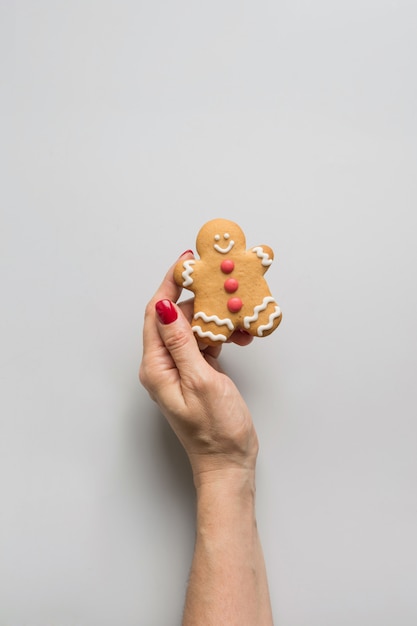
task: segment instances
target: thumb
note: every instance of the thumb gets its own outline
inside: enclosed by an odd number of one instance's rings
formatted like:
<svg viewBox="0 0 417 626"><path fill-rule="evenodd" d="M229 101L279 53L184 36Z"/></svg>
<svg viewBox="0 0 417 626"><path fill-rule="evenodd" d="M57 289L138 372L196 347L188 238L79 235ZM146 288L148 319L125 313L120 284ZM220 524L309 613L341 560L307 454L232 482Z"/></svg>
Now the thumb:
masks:
<svg viewBox="0 0 417 626"><path fill-rule="evenodd" d="M187 376L191 377L195 373L201 368L207 365L205 360L202 356L199 349L192 330L188 322L180 309L171 300L163 299L156 302L155 309L158 328L160 336L166 348L169 352L178 370L181 377Z"/></svg>

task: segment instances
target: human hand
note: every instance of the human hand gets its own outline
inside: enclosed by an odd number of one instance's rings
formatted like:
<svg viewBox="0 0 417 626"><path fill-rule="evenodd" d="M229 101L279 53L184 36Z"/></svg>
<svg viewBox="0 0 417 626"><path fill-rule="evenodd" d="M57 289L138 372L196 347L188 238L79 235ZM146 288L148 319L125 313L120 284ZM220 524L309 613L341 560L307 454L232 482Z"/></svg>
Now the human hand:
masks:
<svg viewBox="0 0 417 626"><path fill-rule="evenodd" d="M174 264L168 272L159 288L146 307L143 335L143 356L139 373L140 380L151 396L155 400L184 447L190 460L196 486L214 480L238 469L254 471L258 447L258 440L248 408L238 390L229 377L222 371L218 362L221 346L210 347L198 345L190 325L192 317L192 300L176 304L182 290L175 284L173 276ZM233 342L243 346L249 343L253 338L238 331L230 337ZM192 258L192 253L188 252L182 256Z"/></svg>

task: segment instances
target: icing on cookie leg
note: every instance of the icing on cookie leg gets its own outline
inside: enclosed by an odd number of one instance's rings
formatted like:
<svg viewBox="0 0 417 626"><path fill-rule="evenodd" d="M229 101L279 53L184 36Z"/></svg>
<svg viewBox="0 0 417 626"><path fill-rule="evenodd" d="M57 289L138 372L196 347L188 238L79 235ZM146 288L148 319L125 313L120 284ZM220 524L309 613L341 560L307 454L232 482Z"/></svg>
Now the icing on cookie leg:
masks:
<svg viewBox="0 0 417 626"><path fill-rule="evenodd" d="M255 305L253 315L244 317L244 325L246 329L250 328L251 323L258 321L260 311L265 311L269 303L276 302L272 296L265 296L261 305Z"/></svg>
<svg viewBox="0 0 417 626"><path fill-rule="evenodd" d="M201 327L199 326L193 326L192 329L200 338L205 338L209 339L214 342L225 342L227 339L226 335L220 334L214 334L213 332L209 331L203 331Z"/></svg>
<svg viewBox="0 0 417 626"><path fill-rule="evenodd" d="M271 332L279 325L282 316L280 308L271 296L266 296L263 300L262 304L255 306L253 315L244 317L244 327L251 330L253 334L255 330L257 336L262 337ZM274 304L275 305L273 309L269 314L267 310L270 304Z"/></svg>
<svg viewBox="0 0 417 626"><path fill-rule="evenodd" d="M234 325L232 321L228 318L221 319L216 315L208 315L201 311L199 311L194 315L194 319L196 320L201 318L206 323L210 322L214 322L216 325L221 326L226 325L229 329L233 331Z"/></svg>
<svg viewBox="0 0 417 626"><path fill-rule="evenodd" d="M274 311L269 315L269 319L267 324L259 326L257 330L257 332L258 336L262 337L266 331L270 330L274 328L274 321L279 318L281 317L281 312L280 308L277 304Z"/></svg>
<svg viewBox="0 0 417 626"><path fill-rule="evenodd" d="M192 330L202 339L207 339L214 343L221 342L225 342L235 328L234 324L230 318L221 318L215 314L208 315L203 311L198 311L194 316L194 321L201 319L202 323L193 325ZM217 332L219 330L223 329L223 332Z"/></svg>

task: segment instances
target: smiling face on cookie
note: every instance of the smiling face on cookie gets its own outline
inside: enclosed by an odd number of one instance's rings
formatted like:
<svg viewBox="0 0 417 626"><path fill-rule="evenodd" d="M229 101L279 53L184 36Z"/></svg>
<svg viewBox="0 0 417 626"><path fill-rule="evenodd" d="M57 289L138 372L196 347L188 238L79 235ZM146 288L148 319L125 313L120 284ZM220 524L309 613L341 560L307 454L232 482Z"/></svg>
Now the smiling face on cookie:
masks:
<svg viewBox="0 0 417 626"><path fill-rule="evenodd" d="M221 234L216 234L214 237L215 242L213 246L216 251L222 254L225 254L231 251L236 242L232 239L230 239L230 233L224 233L222 238Z"/></svg>
<svg viewBox="0 0 417 626"><path fill-rule="evenodd" d="M228 220L220 219L216 219L209 222L202 227L197 237L196 247L200 257L207 255L218 255L222 256L238 250L244 250L246 246L245 235L239 226L235 223Z"/></svg>

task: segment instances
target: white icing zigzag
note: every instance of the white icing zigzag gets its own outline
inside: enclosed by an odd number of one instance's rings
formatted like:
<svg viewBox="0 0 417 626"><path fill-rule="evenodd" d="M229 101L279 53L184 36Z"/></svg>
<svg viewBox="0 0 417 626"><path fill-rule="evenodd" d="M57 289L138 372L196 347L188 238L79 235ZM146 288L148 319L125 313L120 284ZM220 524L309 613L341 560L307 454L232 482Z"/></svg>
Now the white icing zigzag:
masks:
<svg viewBox="0 0 417 626"><path fill-rule="evenodd" d="M183 283L183 287L187 287L191 285L193 283L193 279L191 277L192 272L193 274L193 269L192 265L196 262L192 258L191 260L187 260L182 263L185 268L184 272L182 272L182 276L184 281Z"/></svg>
<svg viewBox="0 0 417 626"><path fill-rule="evenodd" d="M257 257L261 259L262 259L262 265L266 267L270 266L272 264L272 260L266 252L264 252L262 247L261 246L257 246L252 249L252 252L256 253Z"/></svg>
<svg viewBox="0 0 417 626"><path fill-rule="evenodd" d="M201 311L199 312L198 312L194 315L194 319L198 319L200 318L207 323L210 322L214 322L219 326L226 325L230 330L234 330L234 325L232 321L228 318L221 319L216 315L212 315L208 316L208 315Z"/></svg>
<svg viewBox="0 0 417 626"><path fill-rule="evenodd" d="M262 310L263 312L267 307L269 303L276 302L273 300L275 299L270 296L266 296L263 300L262 304L260 305L255 306L253 315L251 316L245 316L244 319L244 324L245 328L250 328L250 324L253 322L258 320L259 314ZM258 333L259 335L259 330Z"/></svg>
<svg viewBox="0 0 417 626"><path fill-rule="evenodd" d="M210 331L202 331L202 329L198 326L193 326L192 329L195 332L202 338L207 337L211 339L213 341L220 341L224 342L228 339L227 338L226 336L222 334L218 334L216 335Z"/></svg>
<svg viewBox="0 0 417 626"><path fill-rule="evenodd" d="M277 305L275 308L274 312L270 313L269 320L268 324L260 326L257 330L257 332L258 336L262 337L263 336L263 332L272 328L273 326L273 321L278 317L280 317L281 313L280 307Z"/></svg>

